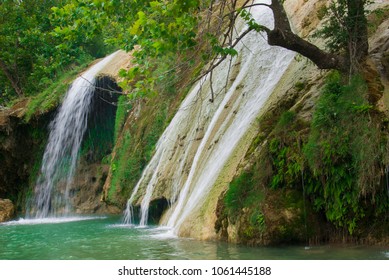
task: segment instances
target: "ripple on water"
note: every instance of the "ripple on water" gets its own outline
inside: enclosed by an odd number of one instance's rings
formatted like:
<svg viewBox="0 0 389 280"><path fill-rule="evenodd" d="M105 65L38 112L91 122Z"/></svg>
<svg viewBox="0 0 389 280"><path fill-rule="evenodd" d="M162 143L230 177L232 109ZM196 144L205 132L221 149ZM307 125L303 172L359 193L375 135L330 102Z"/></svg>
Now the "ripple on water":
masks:
<svg viewBox="0 0 389 280"><path fill-rule="evenodd" d="M144 233L139 237L142 238L148 239L148 238L164 240L167 239L178 239L177 235L174 234L173 229L169 227L159 226L141 226L130 224L111 224L106 226L106 228L114 228L129 229L138 231Z"/></svg>
<svg viewBox="0 0 389 280"><path fill-rule="evenodd" d="M100 219L104 219L108 217L102 216L83 216L81 217L54 217L50 218L32 219L27 219L21 218L17 220L1 223L0 224L1 225L25 225L46 224L55 224L72 222L90 220Z"/></svg>
<svg viewBox="0 0 389 280"><path fill-rule="evenodd" d="M136 227L135 225L131 224L110 224L105 226L107 227L105 228L126 228L131 229Z"/></svg>

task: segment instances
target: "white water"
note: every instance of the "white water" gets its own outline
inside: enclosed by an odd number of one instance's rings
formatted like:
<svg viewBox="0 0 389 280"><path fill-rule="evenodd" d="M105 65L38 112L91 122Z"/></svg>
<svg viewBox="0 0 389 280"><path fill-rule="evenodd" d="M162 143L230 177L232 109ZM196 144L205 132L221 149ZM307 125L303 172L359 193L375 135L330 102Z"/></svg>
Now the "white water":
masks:
<svg viewBox="0 0 389 280"><path fill-rule="evenodd" d="M21 218L17 220L1 223L1 225L27 225L46 224L55 224L73 222L89 220L102 219L106 219L106 217L102 216L103 217L91 216L76 216L72 217L48 218L25 219Z"/></svg>
<svg viewBox="0 0 389 280"><path fill-rule="evenodd" d="M196 101L196 91L198 91L200 87L200 82L196 87L197 90L192 90L181 106L179 110L170 123L159 140L156 146L156 152L143 172L141 177L134 189L129 199L128 199L123 222L126 224L130 224L134 223L133 204L140 188L146 184L147 184L146 193L141 203L141 210L140 225L143 226L147 224L148 208L150 201L156 182L159 178L159 173L157 167L159 167L161 163L166 163L173 159L171 157L172 149L171 144L175 142L175 138L180 137L180 135L177 136L177 129L181 128L181 132L184 132L185 127L189 127L186 122L188 117L188 112L197 111L192 109L195 104L198 107L199 102ZM173 193L171 202L171 204L177 195L179 182L182 181L179 179L172 182ZM184 167L185 159L187 158L184 158L175 173L180 176L174 176L174 178L182 178L181 174ZM195 135L191 135L191 139L195 139ZM184 153L187 154L189 149Z"/></svg>
<svg viewBox="0 0 389 280"><path fill-rule="evenodd" d="M56 116L50 125L50 133L47 145L45 149L40 172L35 188L34 198L32 207L29 215L38 219L50 216L65 215L70 212L69 197L69 186L71 185L83 136L87 126L87 120L92 96L94 91L95 77L112 59L118 53L116 52L108 56L93 66L75 80L70 87Z"/></svg>
<svg viewBox="0 0 389 280"><path fill-rule="evenodd" d="M156 148L156 153L143 173L128 202L127 209L131 209L136 197L143 197L141 204L141 225L146 225L148 212L147 208L158 184L171 188L170 194L172 206L168 213L167 226L172 228L176 234L188 216L202 205L223 168L234 152L241 139L253 123L292 59L294 54L281 48L269 46L264 38L256 33L250 33L236 48L239 54L231 62L231 75L227 76L230 61L226 60L213 72L213 86L216 97L213 103L208 102L211 95L208 77L196 84L181 106L178 112L160 139ZM262 24L272 27L272 15L266 7L257 7L251 10L254 17ZM241 22L237 27L238 32L242 32L245 27ZM130 214L126 212L126 218Z"/></svg>

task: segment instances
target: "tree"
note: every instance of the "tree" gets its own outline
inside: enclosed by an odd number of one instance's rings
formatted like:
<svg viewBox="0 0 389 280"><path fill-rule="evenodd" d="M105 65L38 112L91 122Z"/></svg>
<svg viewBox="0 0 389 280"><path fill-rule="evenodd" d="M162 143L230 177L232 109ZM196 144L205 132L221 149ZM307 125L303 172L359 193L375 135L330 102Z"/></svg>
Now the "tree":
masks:
<svg viewBox="0 0 389 280"><path fill-rule="evenodd" d="M268 36L268 43L271 45L280 46L293 51L297 52L313 61L320 69L337 69L342 70L346 63L343 57L336 54L326 52L304 39L293 33L286 13L280 0L273 0L269 6L272 10L274 15L274 28L271 30L267 28L263 28Z"/></svg>
<svg viewBox="0 0 389 280"><path fill-rule="evenodd" d="M353 73L357 72L360 64L364 61L368 52L367 22L365 14L365 6L368 0L332 0L326 12L327 18L324 29L317 33L323 37L328 41L330 46L329 51L323 50L293 32L286 12L283 5L284 0L271 0L270 4L261 2L256 4L254 1L245 1L242 6L237 5L237 0L229 0L230 9L232 11L227 18L230 22L235 22L239 16L243 17L246 21L248 25L247 30L233 42L229 41L223 48L230 47L234 45L252 30L267 33L267 40L270 45L279 46L296 52L308 58L321 69L335 69L345 72L349 71ZM255 6L264 6L269 8L273 12L274 18L274 28L271 29L255 21L246 9ZM229 29L228 32L232 33L234 29ZM229 33L226 37L233 37Z"/></svg>
<svg viewBox="0 0 389 280"><path fill-rule="evenodd" d="M33 88L46 73L43 66L49 66L53 64L50 59L53 55L54 47L51 43L48 34L50 27L49 17L48 16L51 7L60 0L49 0L45 1L31 0L20 1L12 0L3 0L0 4L0 73L8 83L2 87L10 86L19 97L25 95L27 91ZM35 83L31 83L31 77Z"/></svg>
<svg viewBox="0 0 389 280"><path fill-rule="evenodd" d="M338 50L343 50L346 59L351 73L357 72L361 62L363 62L368 53L368 41L367 20L365 14L365 5L370 1L362 0L339 0L337 1L332 1L327 10L327 20L325 26L317 34L325 38L330 51L335 52Z"/></svg>
<svg viewBox="0 0 389 280"><path fill-rule="evenodd" d="M343 72L355 73L367 54L367 24L364 10L367 0L331 0L327 9L327 21L324 29L319 34L336 47L328 50L323 50L293 32L284 5L284 0L259 1L247 0L243 1L233 0L220 1L212 0L139 0L135 1L131 0L69 0L67 5L54 9L53 22L57 23L54 32L61 40L60 48L72 49L87 42L97 33L103 37L106 44L118 46L128 51L133 49L136 45L140 46L134 53L136 66L128 71L121 71L124 78L121 86L135 96L145 96L153 93L155 85L160 76L155 69L161 70L162 60L173 62L175 57L180 57L181 62L185 56L190 62L195 56L203 57L205 61L211 61L210 66L200 77L211 72L224 59L230 55L236 55L234 48L239 41L252 31L265 32L269 44L279 46L297 52L311 60L321 69L337 69ZM250 7L261 5L272 10L274 17L274 28L271 29L254 20L249 11ZM240 16L247 22L247 29L234 40L234 24ZM179 65L172 64L173 71L177 71Z"/></svg>
<svg viewBox="0 0 389 280"><path fill-rule="evenodd" d="M170 4L166 1L150 1L148 6L142 6L131 24L130 32L136 40L131 40L131 35L129 42L136 42L150 56L154 53L165 53L169 51L178 52L177 45L181 51L187 47L192 48L193 44L186 45L176 38L186 38L187 42L199 41L199 38L208 36L211 51L205 57L212 62L209 67L200 77L212 72L228 55L236 55L234 48L239 41L252 31L263 32L267 34L268 44L282 47L299 53L309 59L321 69L336 69L342 72L356 73L367 56L368 50L367 23L365 9L368 0L331 0L326 9L326 19L324 28L317 33L327 41L328 50L324 50L293 32L286 12L283 5L285 0L257 1L250 0L242 1L235 0L219 1L201 1L191 0L190 9L184 10L179 5L180 1L174 1ZM264 6L270 9L274 16L274 27L271 29L254 20L248 9L255 6ZM169 15L169 20L179 22L179 19L185 18L187 22L191 19L191 24L176 33L172 32L161 39L161 29L165 28L166 15ZM247 22L247 29L234 39L234 24L240 16ZM180 13L170 11L176 11L177 6L181 8ZM157 45L159 49L155 50ZM213 16L205 16L209 14Z"/></svg>
<svg viewBox="0 0 389 280"><path fill-rule="evenodd" d="M74 65L79 62L83 63L92 59L97 56L105 55L103 45L98 32L100 26L91 24L87 25L80 21L75 21L79 18L89 18L94 15L84 14L84 9L79 9L70 20L63 17L62 21L58 21L52 6L65 7L73 0L0 0L0 103L6 103L15 98L32 95L44 89L57 79L58 74L64 71L70 65ZM72 32L72 28L67 27L63 29L59 27L71 21L74 25L73 29L78 29L78 32ZM82 5L82 1L77 1Z"/></svg>
<svg viewBox="0 0 389 280"><path fill-rule="evenodd" d="M187 51L196 45L199 7L200 1L196 0L151 1L147 0L118 0L114 1L102 0L70 0L68 5L53 9L54 13L53 18L56 25L54 31L57 36L62 39L61 47L71 49L83 43L85 39L89 38L98 32L102 35L105 44L113 45L128 51L134 50L135 46L141 46L133 53L135 67L127 71L122 71L121 74L124 78L121 87L135 98L152 95L156 92L155 85L164 75L156 74L156 68L161 72L168 71L167 67L177 67L173 63L180 54L184 56ZM170 64L163 70L166 64Z"/></svg>

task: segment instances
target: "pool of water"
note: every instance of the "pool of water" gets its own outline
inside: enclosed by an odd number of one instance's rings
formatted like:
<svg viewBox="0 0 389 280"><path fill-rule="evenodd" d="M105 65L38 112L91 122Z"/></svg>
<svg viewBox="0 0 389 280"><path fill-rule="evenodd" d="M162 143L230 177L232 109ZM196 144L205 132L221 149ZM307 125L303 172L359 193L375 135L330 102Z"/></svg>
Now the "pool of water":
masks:
<svg viewBox="0 0 389 280"><path fill-rule="evenodd" d="M256 248L234 245L221 242L204 242L191 239L177 238L167 234L167 230L159 227L149 227L139 228L120 225L122 219L116 216L94 217L78 217L55 219L31 220L20 220L0 224L0 259L6 260L15 259L23 260L36 259L46 260L51 259L59 260L66 259L96 259L100 260L141 259L165 260L176 259L184 260L191 259L233 259L251 259L258 260L263 259L278 260L301 259L389 259L389 247L367 247L357 246L349 247L327 246L308 247L300 246L274 247L262 247Z"/></svg>

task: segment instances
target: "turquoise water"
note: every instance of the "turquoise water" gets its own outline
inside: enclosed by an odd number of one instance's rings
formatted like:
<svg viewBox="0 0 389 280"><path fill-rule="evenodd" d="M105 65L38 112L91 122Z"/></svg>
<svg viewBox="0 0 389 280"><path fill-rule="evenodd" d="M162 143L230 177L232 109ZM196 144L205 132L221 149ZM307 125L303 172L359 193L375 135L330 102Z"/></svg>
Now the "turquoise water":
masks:
<svg viewBox="0 0 389 280"><path fill-rule="evenodd" d="M104 260L111 259L115 260L124 259L161 259L165 260L174 259L269 259L273 260L296 259L389 259L389 247L348 247L320 246L307 248L303 246L279 247L266 247L256 248L233 245L221 242L203 242L190 239L175 238L166 234L166 230L156 227L137 228L120 225L121 217L87 217L64 220L22 220L0 224L0 259L40 259L44 260L49 259L99 259Z"/></svg>

